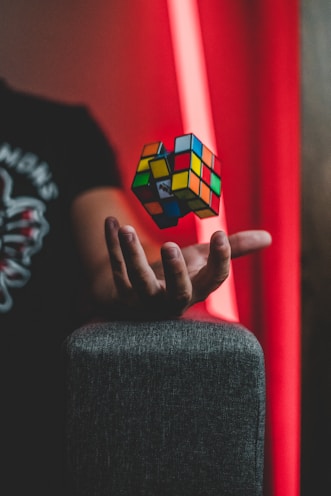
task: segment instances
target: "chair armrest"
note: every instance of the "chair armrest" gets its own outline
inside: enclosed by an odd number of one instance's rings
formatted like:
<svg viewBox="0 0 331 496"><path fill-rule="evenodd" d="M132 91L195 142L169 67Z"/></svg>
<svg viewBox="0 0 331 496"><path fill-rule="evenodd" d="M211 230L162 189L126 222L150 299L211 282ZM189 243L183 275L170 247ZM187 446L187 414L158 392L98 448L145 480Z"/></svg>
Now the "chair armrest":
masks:
<svg viewBox="0 0 331 496"><path fill-rule="evenodd" d="M147 322L113 322L89 325L78 330L68 337L64 345L67 397L66 422L67 468L72 494L79 496L139 495L148 496L232 496L262 495L264 444L265 398L264 356L260 345L251 332L239 325L222 322L204 322L185 319Z"/></svg>

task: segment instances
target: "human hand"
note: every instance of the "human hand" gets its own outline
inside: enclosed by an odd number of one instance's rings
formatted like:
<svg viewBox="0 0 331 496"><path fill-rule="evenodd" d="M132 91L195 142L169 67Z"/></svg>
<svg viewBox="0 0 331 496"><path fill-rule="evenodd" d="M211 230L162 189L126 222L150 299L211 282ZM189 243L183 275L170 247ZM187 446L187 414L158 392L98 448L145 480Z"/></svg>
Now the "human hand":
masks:
<svg viewBox="0 0 331 496"><path fill-rule="evenodd" d="M105 223L105 231L110 263L113 276L113 282L109 296L111 308L115 310L116 314L122 314L130 318L161 318L179 316L183 314L185 310L194 304L207 298L209 294L218 288L228 276L231 256L236 257L250 253L269 245L271 241L270 235L264 231L244 231L227 237L223 231L217 231L211 236L210 243L193 245L180 249L176 243L170 242L164 243L161 248L161 260L150 264L136 232L132 226L120 226L116 218L108 217Z"/></svg>

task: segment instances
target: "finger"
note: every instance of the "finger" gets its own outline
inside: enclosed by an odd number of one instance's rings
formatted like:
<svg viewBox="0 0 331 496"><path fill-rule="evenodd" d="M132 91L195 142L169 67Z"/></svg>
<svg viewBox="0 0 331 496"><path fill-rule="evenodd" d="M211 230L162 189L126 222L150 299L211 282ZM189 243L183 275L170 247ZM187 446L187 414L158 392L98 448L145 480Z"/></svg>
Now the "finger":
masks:
<svg viewBox="0 0 331 496"><path fill-rule="evenodd" d="M227 235L222 231L217 231L211 236L210 249L206 265L200 270L193 280L195 298L199 301L206 298L209 294L219 287L228 277L230 268L231 250L230 244Z"/></svg>
<svg viewBox="0 0 331 496"><path fill-rule="evenodd" d="M232 258L234 258L248 254L264 248L269 246L272 242L272 238L269 232L262 230L250 230L248 231L242 231L235 234L229 236L229 239L231 247Z"/></svg>
<svg viewBox="0 0 331 496"><path fill-rule="evenodd" d="M166 242L161 249L161 254L166 285L167 301L171 312L178 315L184 311L190 303L192 299L192 284L183 255L178 245L172 242Z"/></svg>
<svg viewBox="0 0 331 496"><path fill-rule="evenodd" d="M161 286L149 264L142 246L134 228L130 226L124 226L119 229L119 239L126 266L128 276L132 286L134 289L142 299L153 297L161 291Z"/></svg>
<svg viewBox="0 0 331 496"><path fill-rule="evenodd" d="M111 267L115 286L121 296L131 289L131 284L128 275L125 261L120 244L118 234L119 228L119 224L116 218L112 217L108 217L105 221L105 232L106 242L108 250Z"/></svg>

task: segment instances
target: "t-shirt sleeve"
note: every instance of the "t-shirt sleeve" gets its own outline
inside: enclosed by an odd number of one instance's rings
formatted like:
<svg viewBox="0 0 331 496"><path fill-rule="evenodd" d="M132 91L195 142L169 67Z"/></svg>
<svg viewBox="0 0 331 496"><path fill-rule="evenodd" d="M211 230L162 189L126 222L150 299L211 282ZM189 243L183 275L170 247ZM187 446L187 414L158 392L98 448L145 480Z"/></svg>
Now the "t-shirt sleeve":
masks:
<svg viewBox="0 0 331 496"><path fill-rule="evenodd" d="M74 120L71 120L69 132L68 147L68 153L70 156L70 191L69 196L73 198L84 191L98 187L111 186L118 187L122 186L116 154L112 146L100 126L90 112L86 107L76 107Z"/></svg>

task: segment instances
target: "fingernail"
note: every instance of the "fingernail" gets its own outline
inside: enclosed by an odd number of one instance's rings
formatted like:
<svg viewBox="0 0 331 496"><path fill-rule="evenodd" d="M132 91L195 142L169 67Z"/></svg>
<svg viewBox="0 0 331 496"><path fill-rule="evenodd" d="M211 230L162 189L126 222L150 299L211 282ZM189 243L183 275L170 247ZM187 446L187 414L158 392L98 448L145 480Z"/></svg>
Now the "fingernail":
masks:
<svg viewBox="0 0 331 496"><path fill-rule="evenodd" d="M106 220L106 222L109 228L112 229L117 227L118 223L116 219L117 218L112 217L108 217Z"/></svg>
<svg viewBox="0 0 331 496"><path fill-rule="evenodd" d="M133 227L128 225L124 226L119 229L119 233L120 239L121 239L126 243L131 243L135 238L135 232Z"/></svg>
<svg viewBox="0 0 331 496"><path fill-rule="evenodd" d="M125 242L130 243L133 241L134 237L133 233L131 232L124 232L126 233L121 233L121 236L124 241L125 239Z"/></svg>
<svg viewBox="0 0 331 496"><path fill-rule="evenodd" d="M223 246L224 245L226 240L226 236L224 232L222 231L218 231L220 232L215 233L214 237L214 241L216 245L221 246Z"/></svg>
<svg viewBox="0 0 331 496"><path fill-rule="evenodd" d="M177 259L179 255L179 251L177 247L169 247L164 253L164 257L168 260Z"/></svg>

